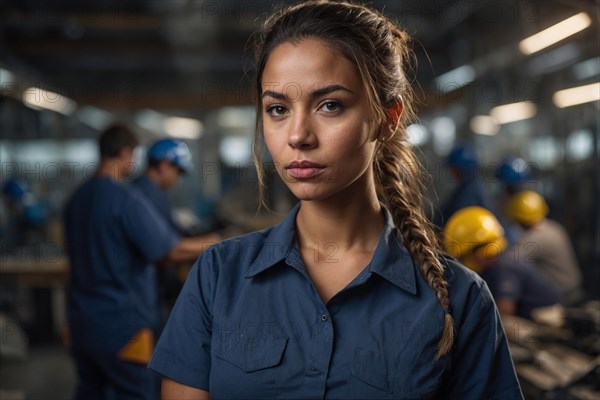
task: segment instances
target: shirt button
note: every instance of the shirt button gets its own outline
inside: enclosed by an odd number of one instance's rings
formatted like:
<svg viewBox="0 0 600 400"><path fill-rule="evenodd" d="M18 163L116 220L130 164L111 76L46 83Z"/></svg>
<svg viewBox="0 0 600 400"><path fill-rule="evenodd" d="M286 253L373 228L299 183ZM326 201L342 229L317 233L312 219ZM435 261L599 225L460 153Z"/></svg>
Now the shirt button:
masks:
<svg viewBox="0 0 600 400"><path fill-rule="evenodd" d="M327 322L329 318L330 317L326 314L322 314L320 317L321 321L323 322Z"/></svg>

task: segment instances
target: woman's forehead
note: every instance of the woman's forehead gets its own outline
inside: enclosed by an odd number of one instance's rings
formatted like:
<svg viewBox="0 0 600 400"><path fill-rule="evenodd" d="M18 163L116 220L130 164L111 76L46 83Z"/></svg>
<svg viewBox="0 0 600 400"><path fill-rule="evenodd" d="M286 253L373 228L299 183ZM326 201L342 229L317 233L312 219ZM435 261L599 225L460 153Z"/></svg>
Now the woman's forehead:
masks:
<svg viewBox="0 0 600 400"><path fill-rule="evenodd" d="M267 61L261 77L261 92L275 88L290 90L300 88L304 91L313 91L323 87L335 84L350 88L358 89L361 85L361 80L353 64L338 51L322 40L310 38L296 43L284 42L273 49Z"/></svg>

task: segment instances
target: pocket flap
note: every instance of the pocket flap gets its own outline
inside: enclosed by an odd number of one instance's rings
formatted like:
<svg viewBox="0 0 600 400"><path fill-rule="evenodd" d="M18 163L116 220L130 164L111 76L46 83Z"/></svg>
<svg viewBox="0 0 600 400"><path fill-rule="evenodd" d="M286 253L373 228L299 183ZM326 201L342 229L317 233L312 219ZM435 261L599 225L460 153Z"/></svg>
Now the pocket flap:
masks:
<svg viewBox="0 0 600 400"><path fill-rule="evenodd" d="M284 351L288 340L287 338L279 338L259 343L255 343L247 342L236 346L228 347L218 347L213 350L215 356L236 366L247 372L252 372L267 368L272 367L280 363Z"/></svg>
<svg viewBox="0 0 600 400"><path fill-rule="evenodd" d="M354 350L352 365L352 373L358 378L368 384L390 393L392 392L390 382L388 378L386 363L380 353L373 351L369 351L358 348Z"/></svg>

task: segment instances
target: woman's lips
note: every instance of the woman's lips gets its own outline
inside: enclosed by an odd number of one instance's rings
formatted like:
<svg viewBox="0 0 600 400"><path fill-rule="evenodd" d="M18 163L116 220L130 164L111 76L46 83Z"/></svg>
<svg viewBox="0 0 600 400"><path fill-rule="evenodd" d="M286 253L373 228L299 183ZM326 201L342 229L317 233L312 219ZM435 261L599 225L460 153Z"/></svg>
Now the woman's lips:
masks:
<svg viewBox="0 0 600 400"><path fill-rule="evenodd" d="M285 168L291 177L298 179L307 179L312 178L318 175L325 169L324 165L319 164L308 161L294 161L285 166Z"/></svg>

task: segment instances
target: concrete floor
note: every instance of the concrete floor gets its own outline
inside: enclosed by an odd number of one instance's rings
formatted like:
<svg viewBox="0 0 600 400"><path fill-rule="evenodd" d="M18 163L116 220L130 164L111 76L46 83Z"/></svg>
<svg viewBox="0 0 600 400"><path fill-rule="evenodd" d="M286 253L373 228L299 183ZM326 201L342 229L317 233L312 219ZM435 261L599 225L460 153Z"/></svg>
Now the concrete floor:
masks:
<svg viewBox="0 0 600 400"><path fill-rule="evenodd" d="M45 400L67 400L73 397L76 381L75 369L67 349L58 344L31 347L23 359L13 358L5 358L0 361L0 399L5 400L32 400L36 399Z"/></svg>

